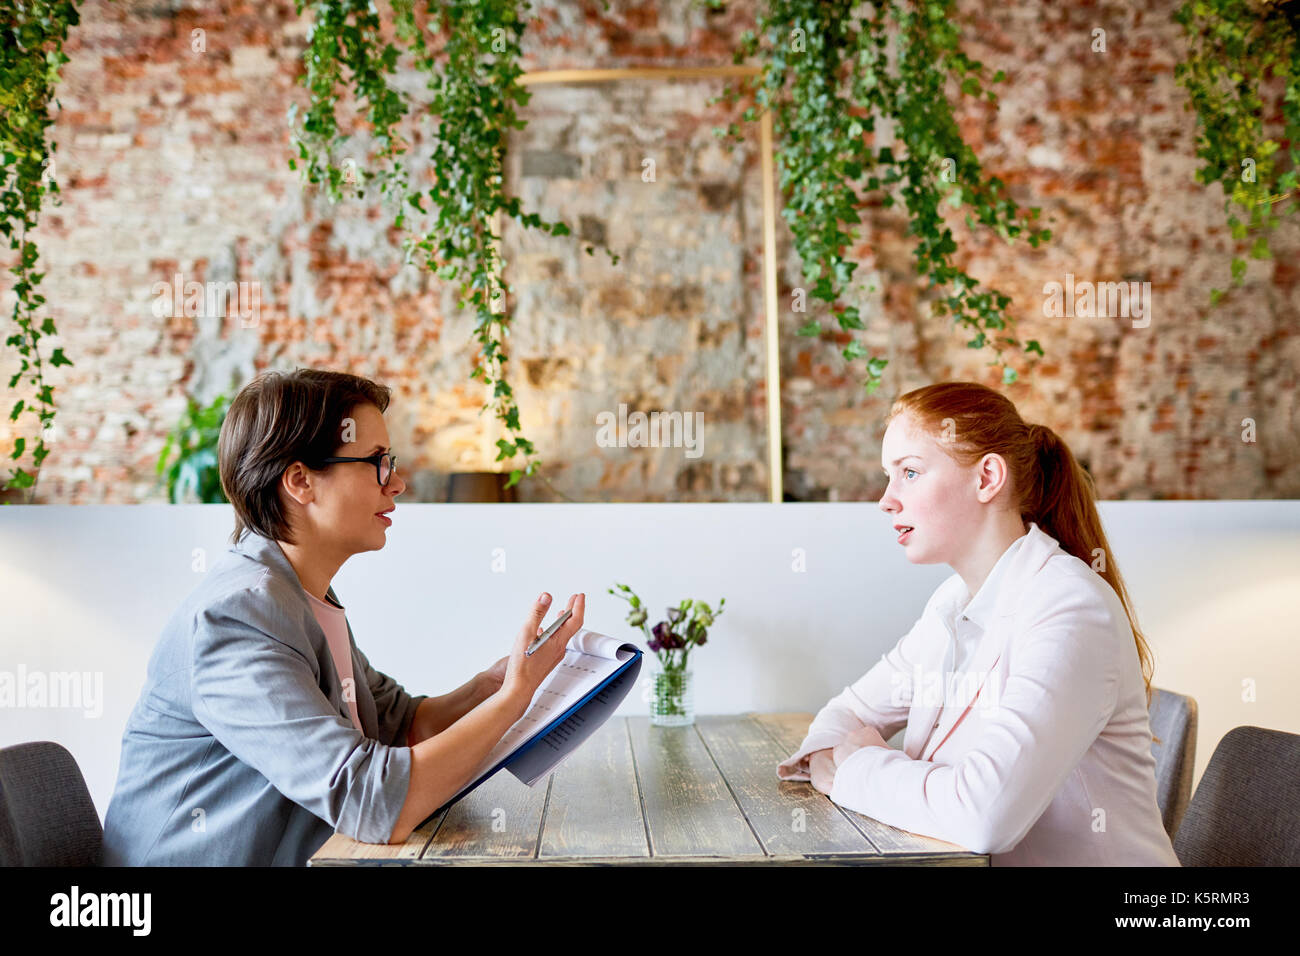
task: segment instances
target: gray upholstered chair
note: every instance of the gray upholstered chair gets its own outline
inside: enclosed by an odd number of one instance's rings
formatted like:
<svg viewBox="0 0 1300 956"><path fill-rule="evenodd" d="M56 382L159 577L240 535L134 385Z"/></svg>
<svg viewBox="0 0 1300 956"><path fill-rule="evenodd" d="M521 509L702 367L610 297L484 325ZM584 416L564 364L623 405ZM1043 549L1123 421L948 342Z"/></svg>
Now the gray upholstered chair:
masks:
<svg viewBox="0 0 1300 956"><path fill-rule="evenodd" d="M1193 698L1158 688L1152 688L1152 699L1149 712L1151 732L1157 740L1153 740L1151 750L1156 762L1157 799L1165 829L1171 839L1175 836L1191 795L1198 724L1197 704Z"/></svg>
<svg viewBox="0 0 1300 956"><path fill-rule="evenodd" d="M94 866L102 863L102 826L83 776L70 752L57 743L41 740L0 749L0 866Z"/></svg>
<svg viewBox="0 0 1300 956"><path fill-rule="evenodd" d="M1300 735L1245 725L1230 730L1219 743L1191 799L1172 845L1183 866L1300 866Z"/></svg>

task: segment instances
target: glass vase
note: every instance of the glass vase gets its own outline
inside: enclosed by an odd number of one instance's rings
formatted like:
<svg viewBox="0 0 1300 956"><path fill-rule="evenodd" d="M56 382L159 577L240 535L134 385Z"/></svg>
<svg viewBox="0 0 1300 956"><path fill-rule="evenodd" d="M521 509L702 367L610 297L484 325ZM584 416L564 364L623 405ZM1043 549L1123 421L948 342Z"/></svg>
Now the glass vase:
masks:
<svg viewBox="0 0 1300 956"><path fill-rule="evenodd" d="M677 668L669 669L660 668L655 672L651 704L650 723L654 726L686 726L694 723L693 670Z"/></svg>

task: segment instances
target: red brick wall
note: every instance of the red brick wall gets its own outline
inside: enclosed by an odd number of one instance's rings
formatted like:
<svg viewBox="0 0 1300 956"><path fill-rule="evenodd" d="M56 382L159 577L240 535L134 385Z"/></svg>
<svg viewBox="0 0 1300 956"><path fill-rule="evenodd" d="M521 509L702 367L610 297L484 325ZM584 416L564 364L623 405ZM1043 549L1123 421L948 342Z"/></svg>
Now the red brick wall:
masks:
<svg viewBox="0 0 1300 956"><path fill-rule="evenodd" d="M482 385L469 381L472 318L456 312L453 289L405 265L383 210L364 201L335 206L305 192L287 166L286 108L305 94L295 83L306 28L289 3L193 3L176 12L152 3L88 1L70 41L56 134L63 205L46 212L39 237L51 310L74 368L54 369L59 424L37 488L39 502L161 501L152 466L189 393L205 397L266 367L326 366L378 377L395 389L387 422L412 484L407 500L438 499L448 472L483 465ZM1005 389L1027 418L1058 429L1090 469L1104 498L1290 498L1300 492L1300 424L1296 417L1297 227L1288 223L1274 239L1275 260L1250 262L1246 284L1209 311L1208 288L1225 285L1232 248L1219 191L1195 183L1194 118L1172 76L1184 46L1168 0L1140 13L1117 5L964 2L960 5L970 55L1008 74L998 109L971 102L960 115L966 138L1022 205L1040 205L1055 238L1039 251L958 230L960 266L1011 296L1022 339L1038 338L1047 356L1029 378ZM711 143L723 108L706 104L716 82L636 83L539 91L526 114L533 122L512 141L510 182L528 204L618 248L619 267L585 255L578 240L506 234L515 329L510 345L524 424L559 487L576 500L764 500L768 483L762 345L761 217L756 140L729 157ZM806 317L789 311L800 273L785 229L778 228L785 489L800 498L872 499L880 495L879 436L893 394L950 377L997 382L947 319L930 318L899 209L874 208L864 219L857 276L878 287L859 301L873 343L891 360L882 392L868 398L832 343L794 336ZM601 3L547 2L526 44L528 68L724 64L747 19L744 3L713 15L688 2ZM705 413L703 456L691 461L678 449L599 448L594 415L619 406ZM1070 273L1078 280L1150 282L1154 318L1144 330L1123 319L1046 318L1042 286ZM262 295L259 322L153 315L153 286L180 273L185 280L257 282ZM546 486L526 481L522 499L552 500ZM656 158L656 182L641 182L642 158ZM1242 442L1242 419L1255 420L1258 441ZM1091 51L1096 27L1106 30L1107 52ZM193 29L205 30L206 52L190 49ZM6 352L0 370L6 380L17 367Z"/></svg>

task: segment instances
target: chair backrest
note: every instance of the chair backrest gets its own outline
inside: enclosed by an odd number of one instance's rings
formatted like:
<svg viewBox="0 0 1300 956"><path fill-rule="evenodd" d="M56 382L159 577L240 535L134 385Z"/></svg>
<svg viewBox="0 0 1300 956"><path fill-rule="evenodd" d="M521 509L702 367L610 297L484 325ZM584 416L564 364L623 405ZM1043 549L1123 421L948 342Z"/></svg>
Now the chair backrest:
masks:
<svg viewBox="0 0 1300 956"><path fill-rule="evenodd" d="M1300 735L1245 725L1230 730L1220 742L1198 784L1174 840L1174 850L1183 866L1300 866Z"/></svg>
<svg viewBox="0 0 1300 956"><path fill-rule="evenodd" d="M102 863L103 829L84 778L71 753L59 744L48 741L37 741L0 749L0 866L96 866Z"/></svg>
<svg viewBox="0 0 1300 956"><path fill-rule="evenodd" d="M1152 687L1152 699L1149 712L1151 732L1157 740L1153 740L1151 750L1156 762L1157 800L1165 829L1171 839L1175 836L1191 795L1198 725L1198 711L1196 701L1191 697Z"/></svg>

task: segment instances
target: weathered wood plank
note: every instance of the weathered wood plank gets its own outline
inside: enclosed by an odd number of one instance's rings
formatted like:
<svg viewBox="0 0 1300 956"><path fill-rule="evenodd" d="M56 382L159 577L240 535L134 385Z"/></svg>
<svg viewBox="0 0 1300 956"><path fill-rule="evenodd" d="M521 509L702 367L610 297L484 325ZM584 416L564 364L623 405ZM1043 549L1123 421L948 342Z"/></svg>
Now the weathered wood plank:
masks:
<svg viewBox="0 0 1300 956"><path fill-rule="evenodd" d="M655 857L721 857L726 858L767 857L694 727L651 727L648 717L628 717L627 723L652 853Z"/></svg>
<svg viewBox="0 0 1300 956"><path fill-rule="evenodd" d="M503 768L450 808L417 862L424 863L439 859L444 862L465 858L526 859L535 857L539 830L551 780L550 775L533 787L526 787Z"/></svg>
<svg viewBox="0 0 1300 956"><path fill-rule="evenodd" d="M538 858L544 860L557 857L580 858L648 858L650 854L642 813L630 742L624 718L615 717L606 723L553 773L551 793L543 823Z"/></svg>
<svg viewBox="0 0 1300 956"><path fill-rule="evenodd" d="M954 853L968 854L969 850L945 841L899 829L858 813L837 807L872 843L881 853L890 856ZM769 733L784 751L778 761L793 754L805 737L814 714L797 713L752 714L752 718ZM810 784L802 784L816 793Z"/></svg>
<svg viewBox="0 0 1300 956"><path fill-rule="evenodd" d="M876 847L819 792L803 783L778 780L775 767L787 754L765 729L748 717L741 715L697 716L699 733L768 855L859 853L877 854Z"/></svg>
<svg viewBox="0 0 1300 956"><path fill-rule="evenodd" d="M399 845L361 843L352 838L336 832L309 859L308 866L346 865L360 862L371 863L413 863L420 855L442 821L443 813L439 812L411 833L407 840Z"/></svg>
<svg viewBox="0 0 1300 956"><path fill-rule="evenodd" d="M806 735L814 715L803 712L780 712L778 713L751 713L746 715L769 732L785 751L783 758L793 754Z"/></svg>

